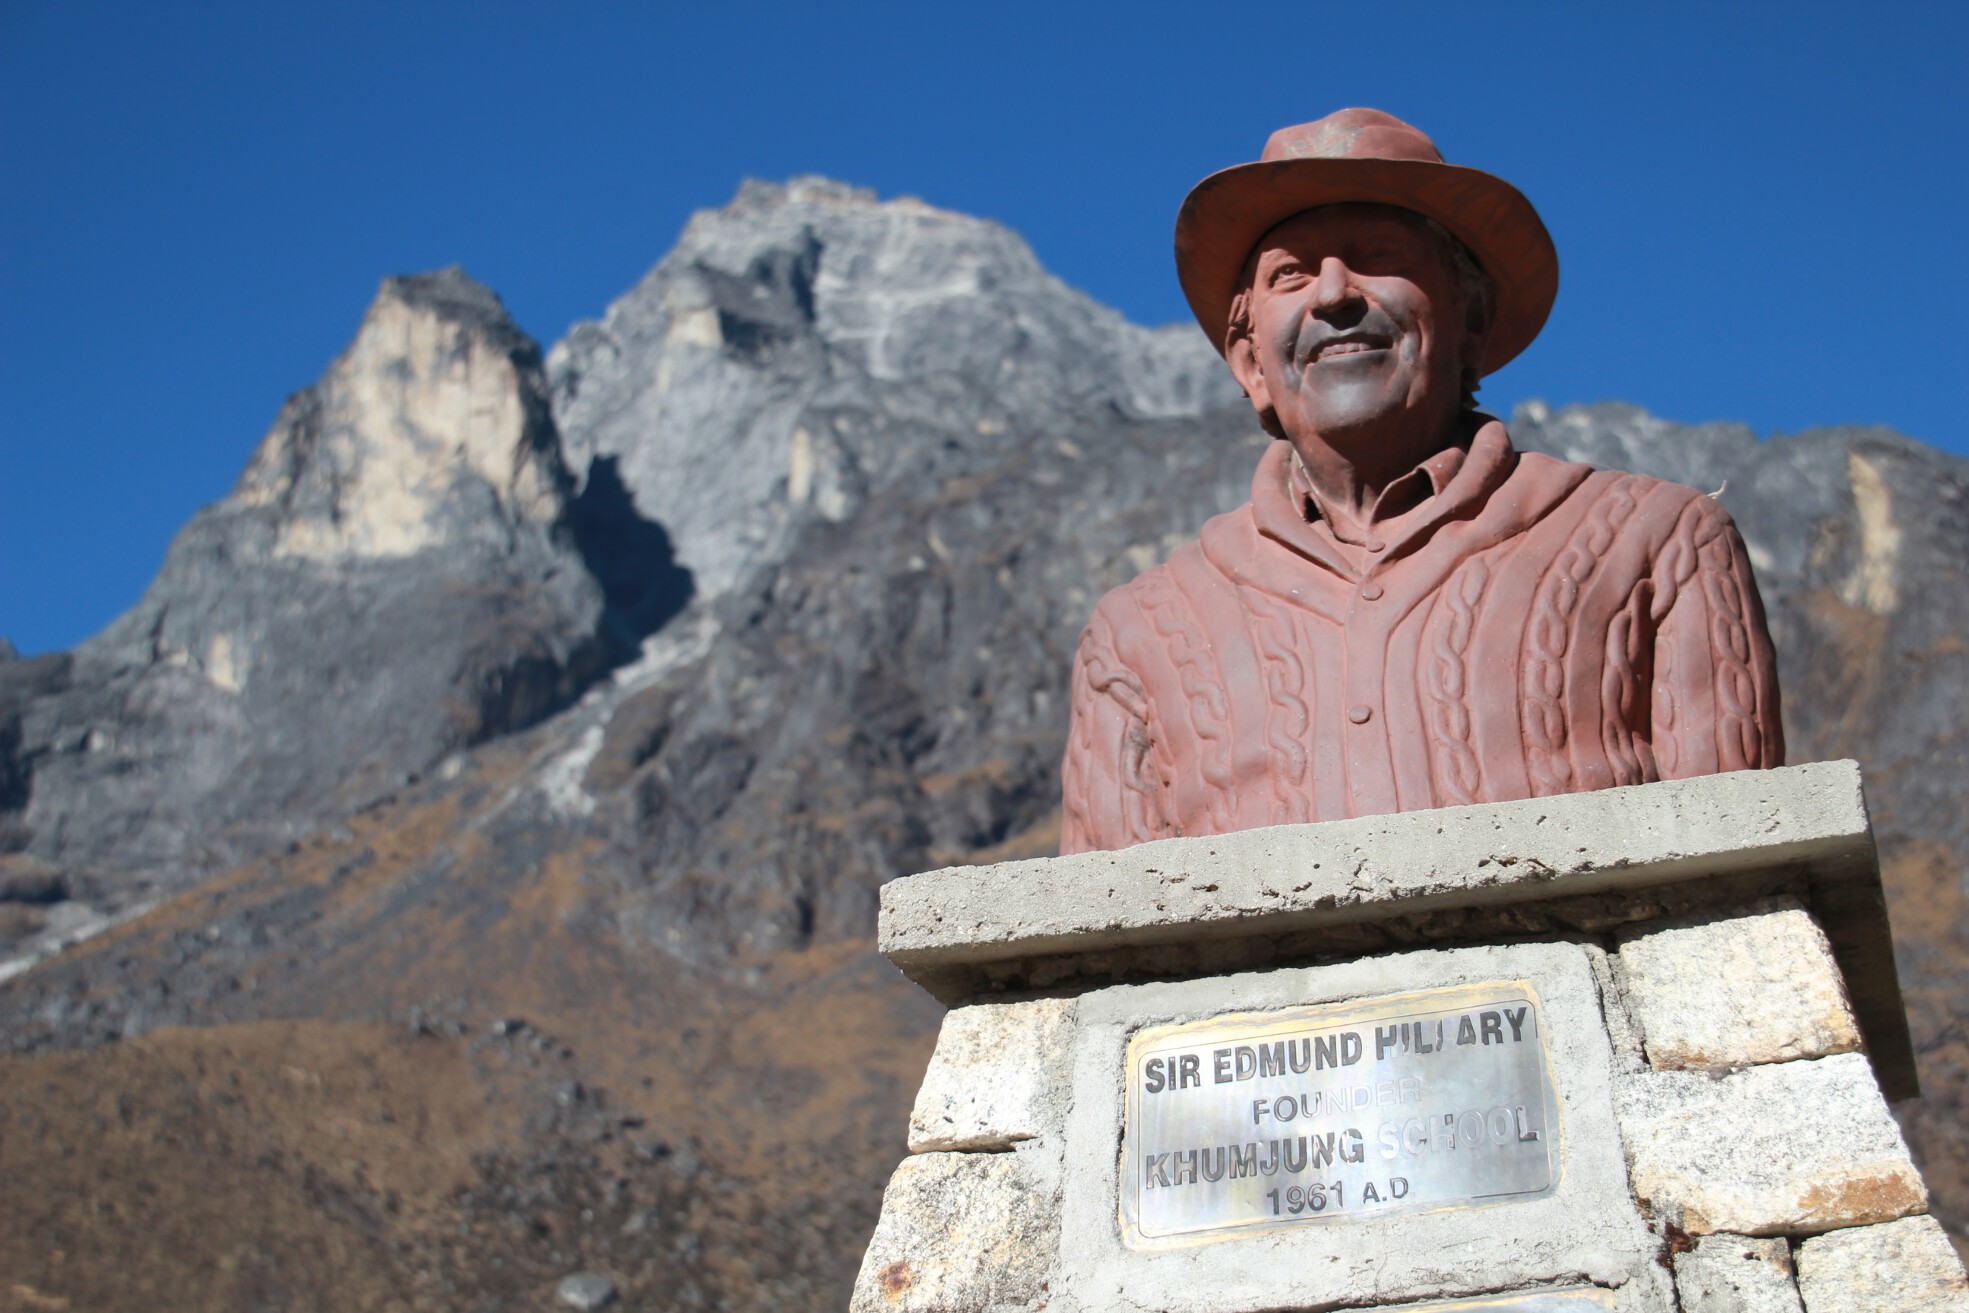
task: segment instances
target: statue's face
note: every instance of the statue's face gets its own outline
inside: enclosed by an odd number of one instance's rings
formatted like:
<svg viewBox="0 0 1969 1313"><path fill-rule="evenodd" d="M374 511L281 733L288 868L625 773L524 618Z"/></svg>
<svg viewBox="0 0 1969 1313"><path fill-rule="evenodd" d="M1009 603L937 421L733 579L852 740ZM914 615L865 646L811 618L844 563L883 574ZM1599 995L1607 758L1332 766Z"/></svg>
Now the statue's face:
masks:
<svg viewBox="0 0 1969 1313"><path fill-rule="evenodd" d="M1230 364L1261 413L1271 408L1285 436L1298 443L1311 436L1345 455L1362 444L1408 446L1419 436L1432 440L1447 431L1460 409L1462 362L1476 358L1481 342L1441 243L1414 216L1390 206L1349 204L1309 210L1273 228L1259 243L1249 307L1251 334L1231 346Z"/></svg>

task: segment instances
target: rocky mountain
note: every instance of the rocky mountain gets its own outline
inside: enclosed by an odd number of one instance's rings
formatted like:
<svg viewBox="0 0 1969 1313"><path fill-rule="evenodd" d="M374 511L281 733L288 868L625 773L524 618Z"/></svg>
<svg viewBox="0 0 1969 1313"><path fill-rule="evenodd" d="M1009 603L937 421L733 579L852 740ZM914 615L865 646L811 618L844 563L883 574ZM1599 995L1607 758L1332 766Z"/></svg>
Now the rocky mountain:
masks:
<svg viewBox="0 0 1969 1313"><path fill-rule="evenodd" d="M0 1192L0 1231L23 1256L15 1289L80 1308L541 1308L566 1274L605 1271L631 1308L839 1308L893 1159L938 1011L870 952L875 889L909 870L1053 850L1068 656L1092 602L1242 498L1265 438L1199 334L1138 328L1050 278L1015 234L983 221L804 178L700 215L646 279L543 357L487 292L456 271L387 281L347 352L284 409L231 495L191 521L140 605L75 652L0 663L0 931L15 974L0 990L0 1176L37 1187ZM1969 954L1962 903L1969 712L1969 465L1884 430L1829 429L1761 443L1739 426L1675 426L1629 406L1527 407L1511 421L1520 443L1718 489L1748 538L1779 642L1793 760L1855 755L1867 766L1927 1098L1901 1111L1949 1224L1969 1223Z"/></svg>
<svg viewBox="0 0 1969 1313"><path fill-rule="evenodd" d="M563 705L611 664L603 592L579 553L583 511L553 423L538 348L513 326L492 294L455 271L386 281L352 345L319 382L290 399L227 498L202 512L176 537L160 573L135 608L74 652L12 663L0 680L0 841L33 881L54 880L73 900L110 913L178 889L401 785L453 752L528 724Z"/></svg>

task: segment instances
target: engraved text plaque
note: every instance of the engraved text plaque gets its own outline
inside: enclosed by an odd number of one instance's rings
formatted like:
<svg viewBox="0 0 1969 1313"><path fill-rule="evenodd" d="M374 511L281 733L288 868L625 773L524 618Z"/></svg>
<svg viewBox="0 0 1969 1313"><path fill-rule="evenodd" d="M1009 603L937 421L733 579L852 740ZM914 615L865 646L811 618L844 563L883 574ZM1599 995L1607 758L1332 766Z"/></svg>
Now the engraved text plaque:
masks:
<svg viewBox="0 0 1969 1313"><path fill-rule="evenodd" d="M1245 1013L1143 1029L1129 1043L1121 1190L1123 1237L1132 1247L1228 1230L1387 1215L1391 1212L1520 1200L1550 1193L1559 1179L1558 1114L1537 997L1528 986L1511 982L1433 990L1360 1002Z"/></svg>

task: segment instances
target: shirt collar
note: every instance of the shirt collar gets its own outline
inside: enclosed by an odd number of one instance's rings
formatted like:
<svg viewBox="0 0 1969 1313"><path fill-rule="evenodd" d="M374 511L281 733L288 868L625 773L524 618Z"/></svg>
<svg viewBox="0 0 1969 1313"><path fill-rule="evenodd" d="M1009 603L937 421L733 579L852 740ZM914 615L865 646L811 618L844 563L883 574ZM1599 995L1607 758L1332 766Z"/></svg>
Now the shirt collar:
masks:
<svg viewBox="0 0 1969 1313"><path fill-rule="evenodd" d="M1386 487L1376 501L1370 524L1371 540L1382 543L1386 561L1402 554L1407 546L1425 537L1437 526L1485 498L1516 466L1516 455L1503 424L1487 417L1468 441L1444 448ZM1251 500L1261 534L1300 554L1320 561L1350 575L1358 572L1352 560L1354 543L1343 548L1289 444L1280 440L1269 447L1254 478Z"/></svg>
<svg viewBox="0 0 1969 1313"><path fill-rule="evenodd" d="M1443 495L1468 458L1468 446L1461 442L1432 455L1408 473L1392 481L1380 492L1368 514L1368 537L1378 537L1382 528L1425 503L1429 498ZM1287 445L1286 462L1292 495L1306 521L1322 523L1335 538L1355 546L1361 541L1343 533L1302 463Z"/></svg>

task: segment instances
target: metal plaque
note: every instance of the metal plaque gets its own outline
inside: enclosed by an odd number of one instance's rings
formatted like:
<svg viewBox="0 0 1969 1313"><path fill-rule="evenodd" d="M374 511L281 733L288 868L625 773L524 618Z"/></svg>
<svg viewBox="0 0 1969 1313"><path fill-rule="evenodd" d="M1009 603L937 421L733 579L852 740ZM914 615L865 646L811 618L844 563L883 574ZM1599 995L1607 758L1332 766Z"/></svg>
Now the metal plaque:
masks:
<svg viewBox="0 0 1969 1313"><path fill-rule="evenodd" d="M1523 982L1502 982L1421 992L1357 1003L1247 1013L1144 1029L1129 1044L1120 1191L1124 1240L1131 1245L1224 1230L1356 1219L1395 1212L1528 1199L1551 1192L1559 1179L1559 1123L1538 999Z"/></svg>

